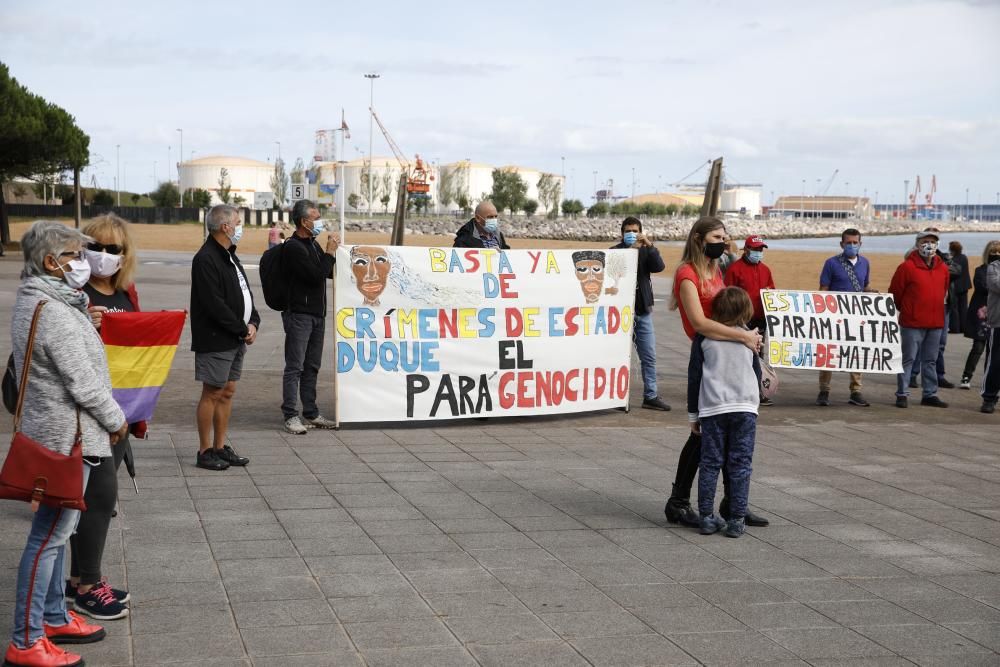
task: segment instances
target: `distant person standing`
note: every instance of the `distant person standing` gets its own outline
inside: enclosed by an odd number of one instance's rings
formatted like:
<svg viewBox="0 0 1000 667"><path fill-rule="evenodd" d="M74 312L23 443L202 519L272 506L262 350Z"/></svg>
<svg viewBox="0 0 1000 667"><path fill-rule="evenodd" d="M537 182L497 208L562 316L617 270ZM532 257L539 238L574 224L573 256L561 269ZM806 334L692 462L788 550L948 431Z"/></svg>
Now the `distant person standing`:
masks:
<svg viewBox="0 0 1000 667"><path fill-rule="evenodd" d="M190 318L193 350L195 354L195 379L203 384L202 393L197 406L197 424L199 436L199 450L196 460L197 467L218 471L233 466L246 466L250 459L238 455L225 441L237 382L241 376L246 348L255 342L260 321L245 272L235 252L243 234L243 226L237 209L228 205L218 205L209 210L205 220L209 236L192 261Z"/></svg>
<svg viewBox="0 0 1000 667"><path fill-rule="evenodd" d="M471 248L490 248L500 250L510 249L499 227L499 221L497 209L491 201L485 200L477 205L473 219L464 224L458 231L452 247Z"/></svg>
<svg viewBox="0 0 1000 667"><path fill-rule="evenodd" d="M760 235L750 235L745 241L742 257L730 265L724 277L725 285L743 288L747 293L753 306L753 312L751 318L747 324L748 328L757 329L764 336L766 325L760 292L764 289L774 289L775 285L771 271L763 261L764 250L768 247ZM773 401L761 393L759 397L760 405L768 406L773 405ZM766 350L762 348L760 355L766 354Z"/></svg>
<svg viewBox="0 0 1000 667"><path fill-rule="evenodd" d="M987 369L982 391L983 403L981 407L981 412L991 414L995 411L1000 393L1000 253L988 256L990 260L987 270L987 287L988 291L987 310L987 323L990 328L989 339L987 349Z"/></svg>
<svg viewBox="0 0 1000 667"><path fill-rule="evenodd" d="M960 274L961 270L959 266L953 262L950 254L944 252L938 247L936 254L949 272L949 282L943 307L944 313L944 330L940 340L935 365L937 380L937 388L952 389L957 385L947 380L944 355L948 339L948 334L950 330L950 315L955 298L954 280ZM914 388L918 387L917 378L922 367L921 363L920 350L918 350L918 355L914 363L909 380L909 387ZM935 227L928 227L923 231L939 235L941 231ZM907 251L904 257L908 257L917 250L916 246Z"/></svg>
<svg viewBox="0 0 1000 667"><path fill-rule="evenodd" d="M949 246L949 252L952 264L957 270L951 274L951 284L952 298L949 316L949 333L963 333L968 307L968 291L973 287L968 258L963 252L963 245L957 241L950 241Z"/></svg>
<svg viewBox="0 0 1000 667"><path fill-rule="evenodd" d="M643 234L641 221L634 217L626 217L621 224L622 240L611 249L634 248L638 253L637 278L635 300L635 317L633 331L633 339L641 365L643 381L643 408L668 411L672 408L657 393L655 334L652 316L654 301L650 275L664 270L665 265L657 247Z"/></svg>
<svg viewBox="0 0 1000 667"><path fill-rule="evenodd" d="M282 266L288 287L288 307L281 314L285 334L282 413L286 432L298 435L305 434L309 428L336 429L336 423L320 415L316 400L318 375L322 363L327 309L327 279L332 279L339 239L336 234L328 233L325 248L315 240L324 230L324 223L315 204L308 200L298 200L291 211L295 230L282 249ZM301 398L302 414L298 411L298 399Z"/></svg>
<svg viewBox="0 0 1000 667"><path fill-rule="evenodd" d="M896 270L889 288L897 307L902 341L903 369L897 377L896 407L908 408L909 386L908 382L913 366L919 357L922 373L922 396L921 405L944 408L949 406L937 396L938 380L936 365L941 336L947 335L944 305L950 282L949 269L937 253L939 238L936 231L924 231L917 234L916 247Z"/></svg>
<svg viewBox="0 0 1000 667"><path fill-rule="evenodd" d="M869 291L870 267L868 260L860 254L862 244L861 233L856 229L850 228L843 231L840 244L842 252L826 260L821 272L819 290L824 291L847 292L860 292ZM871 405L861 393L862 383L862 373L850 372L850 389L849 404L865 407ZM819 374L819 391L816 401L817 406L830 406L829 396L832 383L833 371L822 370Z"/></svg>
<svg viewBox="0 0 1000 667"><path fill-rule="evenodd" d="M964 336L972 340L972 346L968 354L959 387L967 390L971 388L971 381L979 361L986 347L990 332L988 321L988 299L987 272L989 264L1000 258L1000 240L994 240L987 243L984 249L982 257L982 264L976 268L973 281L974 291L967 312L963 328Z"/></svg>
<svg viewBox="0 0 1000 667"><path fill-rule="evenodd" d="M269 225L268 240L268 250L280 244L284 241L285 237L281 229L276 222L272 221Z"/></svg>

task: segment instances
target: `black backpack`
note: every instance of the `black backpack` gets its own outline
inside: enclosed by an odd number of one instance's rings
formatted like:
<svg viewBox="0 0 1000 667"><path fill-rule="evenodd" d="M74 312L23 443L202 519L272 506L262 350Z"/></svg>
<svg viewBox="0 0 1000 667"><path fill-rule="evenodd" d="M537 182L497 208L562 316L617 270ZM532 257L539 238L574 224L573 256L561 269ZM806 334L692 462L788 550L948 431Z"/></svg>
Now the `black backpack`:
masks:
<svg viewBox="0 0 1000 667"><path fill-rule="evenodd" d="M259 263L259 273L265 302L272 310L283 311L288 308L288 285L283 266L283 258L284 242L264 251Z"/></svg>
<svg viewBox="0 0 1000 667"><path fill-rule="evenodd" d="M13 354L11 354L7 362L7 365L2 380L2 397L4 406L11 414L15 413L19 391L18 380L15 371Z"/></svg>

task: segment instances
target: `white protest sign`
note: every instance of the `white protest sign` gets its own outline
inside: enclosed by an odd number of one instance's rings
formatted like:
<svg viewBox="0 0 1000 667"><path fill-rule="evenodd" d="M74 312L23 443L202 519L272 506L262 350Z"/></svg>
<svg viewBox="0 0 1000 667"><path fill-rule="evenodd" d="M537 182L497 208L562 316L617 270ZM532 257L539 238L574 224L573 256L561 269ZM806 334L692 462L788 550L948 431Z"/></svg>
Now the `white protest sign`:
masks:
<svg viewBox="0 0 1000 667"><path fill-rule="evenodd" d="M767 357L773 367L890 374L902 373L901 340L896 308L892 295L871 293L771 290L761 290L767 334Z"/></svg>
<svg viewBox="0 0 1000 667"><path fill-rule="evenodd" d="M343 422L417 420L566 413L624 407L628 397L638 253L630 250L511 250L369 246L340 246L336 266L335 360L338 374L338 416Z"/></svg>

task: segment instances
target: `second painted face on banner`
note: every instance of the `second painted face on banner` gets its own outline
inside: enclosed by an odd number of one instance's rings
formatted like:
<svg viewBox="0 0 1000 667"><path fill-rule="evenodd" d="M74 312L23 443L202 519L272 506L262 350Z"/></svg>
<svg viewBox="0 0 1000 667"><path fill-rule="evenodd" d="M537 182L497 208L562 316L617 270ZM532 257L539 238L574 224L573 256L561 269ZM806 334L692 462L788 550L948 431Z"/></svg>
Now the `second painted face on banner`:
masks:
<svg viewBox="0 0 1000 667"><path fill-rule="evenodd" d="M351 249L351 269L355 279L356 287L363 297L365 305L380 305L379 298L385 289L391 268L391 260L386 250L382 247L368 246L356 246Z"/></svg>
<svg viewBox="0 0 1000 667"><path fill-rule="evenodd" d="M572 254L575 270L575 275L580 284L583 295L587 303L596 303L601 295L605 273L605 253L600 251L579 251Z"/></svg>

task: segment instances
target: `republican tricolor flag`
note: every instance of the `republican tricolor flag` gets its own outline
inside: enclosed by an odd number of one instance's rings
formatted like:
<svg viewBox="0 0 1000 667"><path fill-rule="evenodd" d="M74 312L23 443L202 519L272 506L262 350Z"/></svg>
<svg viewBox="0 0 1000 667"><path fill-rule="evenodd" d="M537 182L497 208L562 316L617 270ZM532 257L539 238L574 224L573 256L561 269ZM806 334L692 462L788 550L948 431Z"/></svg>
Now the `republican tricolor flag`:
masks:
<svg viewBox="0 0 1000 667"><path fill-rule="evenodd" d="M113 395L125 413L127 422L132 423L149 420L152 415L162 388L167 379L185 321L186 311L150 311L146 312L105 312L102 318L101 334L105 347L111 378Z"/></svg>

